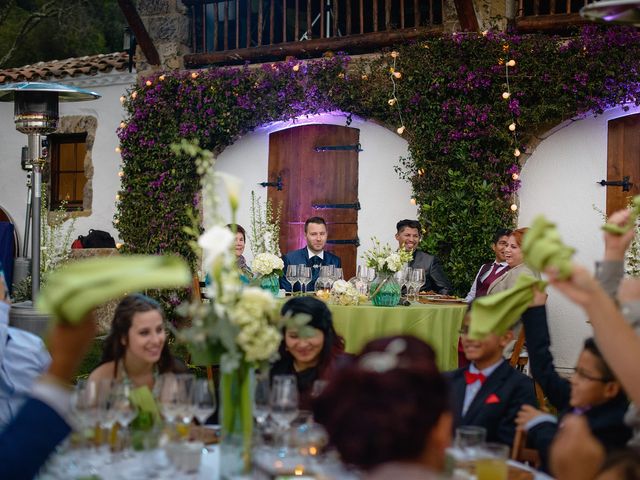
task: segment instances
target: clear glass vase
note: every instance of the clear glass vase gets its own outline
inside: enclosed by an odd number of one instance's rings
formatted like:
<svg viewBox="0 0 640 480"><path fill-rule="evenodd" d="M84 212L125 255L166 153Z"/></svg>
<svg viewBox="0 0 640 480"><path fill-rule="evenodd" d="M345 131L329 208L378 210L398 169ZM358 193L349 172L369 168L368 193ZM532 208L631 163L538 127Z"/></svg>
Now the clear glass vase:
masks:
<svg viewBox="0 0 640 480"><path fill-rule="evenodd" d="M397 306L401 297L401 287L394 277L392 273L378 272L377 275L371 283L369 291L372 303L377 306Z"/></svg>
<svg viewBox="0 0 640 480"><path fill-rule="evenodd" d="M220 382L220 416L221 432L220 455L220 479L230 479L249 474L252 465L253 408L251 387L252 383L252 370L248 365L243 363L235 370L229 373L223 373Z"/></svg>

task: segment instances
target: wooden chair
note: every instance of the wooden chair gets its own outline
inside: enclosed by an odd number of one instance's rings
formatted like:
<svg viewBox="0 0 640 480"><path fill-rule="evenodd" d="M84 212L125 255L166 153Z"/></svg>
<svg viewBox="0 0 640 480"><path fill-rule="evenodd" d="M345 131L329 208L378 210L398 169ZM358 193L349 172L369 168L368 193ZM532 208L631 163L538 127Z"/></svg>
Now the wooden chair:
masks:
<svg viewBox="0 0 640 480"><path fill-rule="evenodd" d="M537 450L526 447L526 433L522 430L516 430L511 452L511 458L516 461L523 463L528 464L534 468L539 468L541 464L541 460ZM511 366L523 371L529 360L528 356L521 355L525 340L525 334L524 327L522 327L515 344L511 357L509 361ZM535 393L539 408L544 411L547 411L546 404L543 391L538 383L534 382Z"/></svg>

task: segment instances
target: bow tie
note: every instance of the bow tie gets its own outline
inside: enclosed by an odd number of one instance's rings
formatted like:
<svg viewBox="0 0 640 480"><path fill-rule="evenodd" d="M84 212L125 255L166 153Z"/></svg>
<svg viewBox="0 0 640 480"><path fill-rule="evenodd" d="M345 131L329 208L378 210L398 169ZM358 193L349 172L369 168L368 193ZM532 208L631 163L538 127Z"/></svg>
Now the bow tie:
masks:
<svg viewBox="0 0 640 480"><path fill-rule="evenodd" d="M322 264L322 259L318 256L314 256L310 258L308 262L308 266L318 266Z"/></svg>
<svg viewBox="0 0 640 480"><path fill-rule="evenodd" d="M464 372L466 383L468 385L478 381L482 384L485 382L486 378L485 374L479 373L473 373L468 370Z"/></svg>

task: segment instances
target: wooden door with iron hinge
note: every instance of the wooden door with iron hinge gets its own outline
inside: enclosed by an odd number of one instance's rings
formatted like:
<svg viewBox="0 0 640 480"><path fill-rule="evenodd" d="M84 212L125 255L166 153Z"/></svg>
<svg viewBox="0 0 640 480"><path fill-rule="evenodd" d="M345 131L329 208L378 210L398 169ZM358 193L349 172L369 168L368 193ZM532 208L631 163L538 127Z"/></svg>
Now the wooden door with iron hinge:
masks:
<svg viewBox="0 0 640 480"><path fill-rule="evenodd" d="M627 206L631 197L640 194L640 114L634 114L608 121L607 171L607 181L597 182L607 187L606 202L606 210L607 216Z"/></svg>
<svg viewBox="0 0 640 480"><path fill-rule="evenodd" d="M269 180L273 185L268 187L268 197L275 206L282 204L280 247L283 253L305 247L304 224L307 218L318 216L325 219L328 229L328 240L325 249L341 257L345 281L355 276L357 259L357 248L359 244L357 224L360 205L358 199L358 171L359 129L334 125L315 124L296 127L272 133L269 138ZM280 186L274 185L280 181Z"/></svg>

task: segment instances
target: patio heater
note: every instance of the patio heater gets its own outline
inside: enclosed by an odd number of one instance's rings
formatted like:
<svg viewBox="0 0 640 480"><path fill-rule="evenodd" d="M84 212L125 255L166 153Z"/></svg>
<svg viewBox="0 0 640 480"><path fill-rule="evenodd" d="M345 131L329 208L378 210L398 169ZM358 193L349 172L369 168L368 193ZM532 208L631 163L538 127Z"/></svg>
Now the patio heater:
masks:
<svg viewBox="0 0 640 480"><path fill-rule="evenodd" d="M0 85L0 101L9 102L14 101L14 119L17 131L28 135L28 152L27 163L31 165L32 173L31 206L31 246L32 260L31 265L32 287L32 301L35 302L40 286L40 263L42 171L47 159L42 156L42 136L52 133L57 129L59 106L59 101L83 101L101 98L97 93L65 85L37 82L22 82Z"/></svg>

